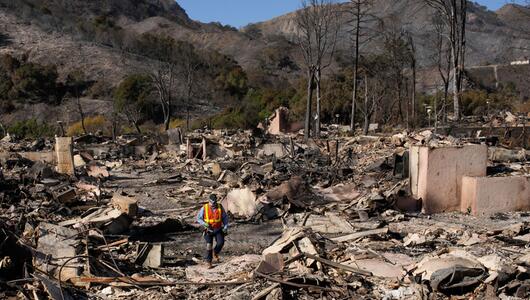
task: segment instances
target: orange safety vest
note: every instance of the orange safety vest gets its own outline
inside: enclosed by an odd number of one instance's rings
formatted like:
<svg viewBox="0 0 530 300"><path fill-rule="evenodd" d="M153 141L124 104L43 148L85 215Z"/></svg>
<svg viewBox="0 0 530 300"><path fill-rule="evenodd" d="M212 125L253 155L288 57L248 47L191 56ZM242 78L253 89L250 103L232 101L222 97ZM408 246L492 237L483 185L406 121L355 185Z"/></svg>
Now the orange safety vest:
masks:
<svg viewBox="0 0 530 300"><path fill-rule="evenodd" d="M204 219L205 223L209 225L212 229L218 229L222 227L222 213L221 204L218 204L217 210L215 212L209 204L205 204L204 207Z"/></svg>

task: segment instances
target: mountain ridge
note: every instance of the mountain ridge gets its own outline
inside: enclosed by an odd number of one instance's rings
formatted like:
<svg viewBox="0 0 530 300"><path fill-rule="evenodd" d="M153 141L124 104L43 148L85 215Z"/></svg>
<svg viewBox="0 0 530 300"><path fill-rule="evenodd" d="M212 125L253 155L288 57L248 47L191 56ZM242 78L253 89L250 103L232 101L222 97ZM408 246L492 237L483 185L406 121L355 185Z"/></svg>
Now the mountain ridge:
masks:
<svg viewBox="0 0 530 300"><path fill-rule="evenodd" d="M142 0L68 1L52 0L43 5L38 0L19 0L33 10L21 8L20 2L12 0L0 0L0 9L40 28L45 32L63 32L66 38L70 36L75 39L85 34L81 39L116 48L115 42L108 35L119 33L126 36L114 39L126 39L128 34L139 35L144 33L165 34L179 40L190 42L200 48L211 49L232 57L247 70L263 68L265 49L272 53L275 46L289 59L301 64L298 50L292 39L292 35L296 30L294 19L296 12L292 12L267 21L248 25L239 30L213 23L206 24L190 19L187 13L177 2L170 0ZM507 4L495 13L473 3L470 7L468 22L469 49L467 62L472 66L493 63L506 63L524 56L522 51L515 50L530 41L515 29L503 24L513 22L514 8L522 6ZM406 25L419 36L429 20L431 12L426 8L421 8L418 1L402 0L391 3L381 0L376 0L377 14L382 19L391 16L396 18L402 25L414 15L414 22ZM423 66L428 65L427 59L430 55L420 43L419 60ZM341 50L348 51L347 42L341 42ZM114 30L111 34L103 32L106 26ZM31 16L38 16L31 20L27 18ZM83 12L82 17L78 17L79 12ZM104 36L98 41L98 35ZM343 32L350 28L345 26ZM277 75L283 72L272 72Z"/></svg>
<svg viewBox="0 0 530 300"><path fill-rule="evenodd" d="M171 0L101 0L93 1L71 0L50 0L44 4L38 0L0 0L0 52L26 56L29 60L44 64L56 64L62 79L72 70L83 69L91 80L102 82L112 89L128 74L143 72L151 67L152 63L148 58L130 52L130 43L144 34L164 35L190 43L200 50L209 51L230 60L229 64L238 64L245 70L251 85L258 84L267 88L280 89L297 86L303 75L303 64L300 52L292 37L296 29L294 19L296 11L279 16L267 21L248 25L239 29L217 23L203 23L191 19L186 12L178 3ZM521 22L520 10L526 11L530 8L513 5L508 5L494 12L472 3L468 19L468 53L467 62L470 67L493 64L506 64L513 60L524 58L526 52L518 49L530 44L530 37L525 30L530 25L530 21ZM418 64L424 68L430 66L432 54L428 48L428 33L422 32L430 22L432 11L411 0L397 0L391 3L384 0L376 0L376 11L382 20L395 22L413 32L418 43ZM346 57L350 51L345 26L341 34L343 38L338 50ZM369 53L382 48L379 43L364 46L363 53ZM339 70L340 64L336 63L328 71L328 75ZM204 82L205 86L213 85L213 82Z"/></svg>
<svg viewBox="0 0 530 300"><path fill-rule="evenodd" d="M529 52L515 50L530 42L530 35L520 31L522 26L517 27L508 25L515 12L514 7L530 13L530 8L512 4L507 4L496 12L488 10L484 7L474 3L469 4L467 35L469 50L467 54L467 62L473 66L494 63L507 63L521 58ZM392 17L399 22L398 26L402 26L413 32L418 38L430 28L429 24L433 10L425 5L421 1L407 0L401 0L391 3L384 0L375 0L375 15L381 20L388 19ZM271 20L250 25L265 34L281 34L288 37L293 35L296 29L294 18L297 15L293 12L288 14L276 17ZM420 44L420 60L426 61L429 54L424 52ZM344 35L352 28L345 26L342 30ZM530 19L523 23L526 27L530 26ZM374 44L369 44L365 47L373 50ZM344 22L347 17L342 15L340 19ZM348 4L337 4L345 7ZM519 24L522 18L518 18ZM413 22L408 21L413 18Z"/></svg>

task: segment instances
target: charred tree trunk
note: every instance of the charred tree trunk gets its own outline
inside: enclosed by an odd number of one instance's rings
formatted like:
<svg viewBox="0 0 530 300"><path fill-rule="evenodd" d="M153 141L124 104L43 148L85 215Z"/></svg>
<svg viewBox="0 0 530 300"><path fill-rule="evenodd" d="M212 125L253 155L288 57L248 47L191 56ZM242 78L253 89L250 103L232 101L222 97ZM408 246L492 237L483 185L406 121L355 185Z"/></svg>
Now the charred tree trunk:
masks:
<svg viewBox="0 0 530 300"><path fill-rule="evenodd" d="M311 135L311 122L312 108L313 88L314 72L311 68L308 71L307 93L306 106L304 137L307 141Z"/></svg>
<svg viewBox="0 0 530 300"><path fill-rule="evenodd" d="M402 105L402 77L400 72L398 76L397 75L397 80L398 104L399 121L403 123L404 117Z"/></svg>
<svg viewBox="0 0 530 300"><path fill-rule="evenodd" d="M453 114L454 120L459 120L460 118L460 97L458 79L459 76L458 59L456 56L456 50L453 46L452 49L452 63L454 68L453 69L454 71L452 83L453 91Z"/></svg>
<svg viewBox="0 0 530 300"><path fill-rule="evenodd" d="M363 134L366 135L368 134L369 127L371 115L371 111L370 113L371 108L369 108L368 89L368 79L366 76L365 81L364 109L365 111L364 115L364 119Z"/></svg>
<svg viewBox="0 0 530 300"><path fill-rule="evenodd" d="M314 133L316 138L320 138L321 116L321 72L320 68L317 68L315 76L316 90L316 112Z"/></svg>
<svg viewBox="0 0 530 300"><path fill-rule="evenodd" d="M191 83L189 83L187 92L186 109L186 131L190 131L191 123L190 113L191 107Z"/></svg>
<svg viewBox="0 0 530 300"><path fill-rule="evenodd" d="M416 100L416 84L417 80L416 75L416 56L414 41L412 37L412 35L410 38L411 56L412 81L412 94L411 98L412 114L412 119L413 129L416 125L416 105L417 107Z"/></svg>
<svg viewBox="0 0 530 300"><path fill-rule="evenodd" d="M356 8L356 26L355 33L354 66L353 82L352 101L352 107L350 127L351 132L354 133L355 131L355 116L357 93L357 84L359 56L359 42L360 34L361 10L360 3L357 3Z"/></svg>
<svg viewBox="0 0 530 300"><path fill-rule="evenodd" d="M113 112L112 117L112 137L113 141L116 141L118 128L118 116L116 112Z"/></svg>
<svg viewBox="0 0 530 300"><path fill-rule="evenodd" d="M303 54L305 66L308 71L306 114L305 119L305 135L306 140L310 137L312 120L313 116L311 112L312 108L312 94L316 84L317 94L317 117L315 121L314 130L315 136L319 137L320 131L321 95L321 72L331 64L333 55L335 48L338 29L336 6L333 5L332 0L301 0L302 8L297 13L296 19L296 24L299 30L298 39L298 43Z"/></svg>
<svg viewBox="0 0 530 300"><path fill-rule="evenodd" d="M168 105L167 108L167 114L166 114L164 122L166 132L168 129L169 131L170 123L171 109L171 105Z"/></svg>
<svg viewBox="0 0 530 300"><path fill-rule="evenodd" d="M453 101L454 119L458 121L461 119L461 113L460 100L462 91L465 68L466 38L467 4L467 0L424 0L427 4L436 9L445 24L448 28L448 34L447 34L451 49L451 65L453 72L453 77L451 81L453 89Z"/></svg>
<svg viewBox="0 0 530 300"><path fill-rule="evenodd" d="M138 134L142 134L141 128L139 127L138 122L133 122L135 128Z"/></svg>
<svg viewBox="0 0 530 300"><path fill-rule="evenodd" d="M444 92L443 101L442 105L443 105L442 112L443 116L442 114L443 125L447 123L447 105L449 93L449 83L448 81L444 83Z"/></svg>
<svg viewBox="0 0 530 300"><path fill-rule="evenodd" d="M81 123L82 129L85 135L88 135L87 130L85 126L85 115L83 110L82 107L79 95L76 95L76 101L79 114L81 119Z"/></svg>
<svg viewBox="0 0 530 300"><path fill-rule="evenodd" d="M357 68L357 63L354 70L354 80L353 84L352 101L351 121L350 124L350 130L353 134L355 131L355 121L356 113L357 91L357 79L356 79L358 71Z"/></svg>

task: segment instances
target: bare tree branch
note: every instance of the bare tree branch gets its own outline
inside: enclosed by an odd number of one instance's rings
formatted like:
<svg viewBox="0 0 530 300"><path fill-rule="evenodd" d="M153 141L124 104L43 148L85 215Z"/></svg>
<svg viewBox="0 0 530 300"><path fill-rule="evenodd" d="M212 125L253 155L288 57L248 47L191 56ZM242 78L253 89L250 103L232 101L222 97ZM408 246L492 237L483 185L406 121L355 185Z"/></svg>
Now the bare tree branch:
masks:
<svg viewBox="0 0 530 300"><path fill-rule="evenodd" d="M315 134L318 138L320 134L321 84L322 76L322 71L330 65L334 53L339 27L337 22L338 16L338 11L332 0L301 0L302 8L297 12L296 21L298 30L297 41L303 56L307 71L307 94L305 124L305 138L308 139L310 135L312 114L311 115L313 90L316 88L317 100L315 130Z"/></svg>
<svg viewBox="0 0 530 300"><path fill-rule="evenodd" d="M462 84L464 75L465 67L466 39L467 4L467 0L424 0L428 5L435 9L443 23L445 24L448 31L448 38L451 49L451 61L454 74L452 82L453 84L453 95L454 117L455 120L459 120L461 116L460 113L460 95L462 91Z"/></svg>
<svg viewBox="0 0 530 300"><path fill-rule="evenodd" d="M362 37L366 36L367 26L364 25L374 20L375 18L370 12L373 4L373 0L351 0L348 7L348 11L351 16L351 22L353 29L351 33L353 43L353 58L354 70L353 81L352 102L352 106L350 124L351 133L355 131L355 119L357 96L357 90L359 63L360 49L361 45L368 41L369 37L367 40L361 40Z"/></svg>

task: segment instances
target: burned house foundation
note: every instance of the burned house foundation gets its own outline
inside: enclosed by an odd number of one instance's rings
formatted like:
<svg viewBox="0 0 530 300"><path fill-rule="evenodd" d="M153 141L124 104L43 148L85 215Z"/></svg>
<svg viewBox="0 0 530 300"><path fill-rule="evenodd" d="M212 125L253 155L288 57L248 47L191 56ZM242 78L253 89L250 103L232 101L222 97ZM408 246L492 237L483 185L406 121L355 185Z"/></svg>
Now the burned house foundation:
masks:
<svg viewBox="0 0 530 300"><path fill-rule="evenodd" d="M525 249L530 231L529 167L525 149L490 145L475 137L455 138L426 131L385 135L346 137L335 127L326 127L326 139L305 141L299 134L256 135L249 131L200 131L185 133L173 132L165 138L150 136L124 136L114 140L102 137L57 138L46 142L40 151L28 151L27 141L1 143L0 224L10 246L16 243L21 250L15 252L0 246L0 277L5 282L2 296L35 297L21 290L32 290L40 298L115 297L144 297L159 298L168 293L177 298L201 299L201 292L220 297L251 299L280 299L287 294L302 298L355 298L408 299L428 294L434 297L484 297L492 292L499 295L525 297L530 253ZM202 263L205 246L197 220L197 213L212 193L218 195L229 216L230 224L221 258L210 270Z"/></svg>

